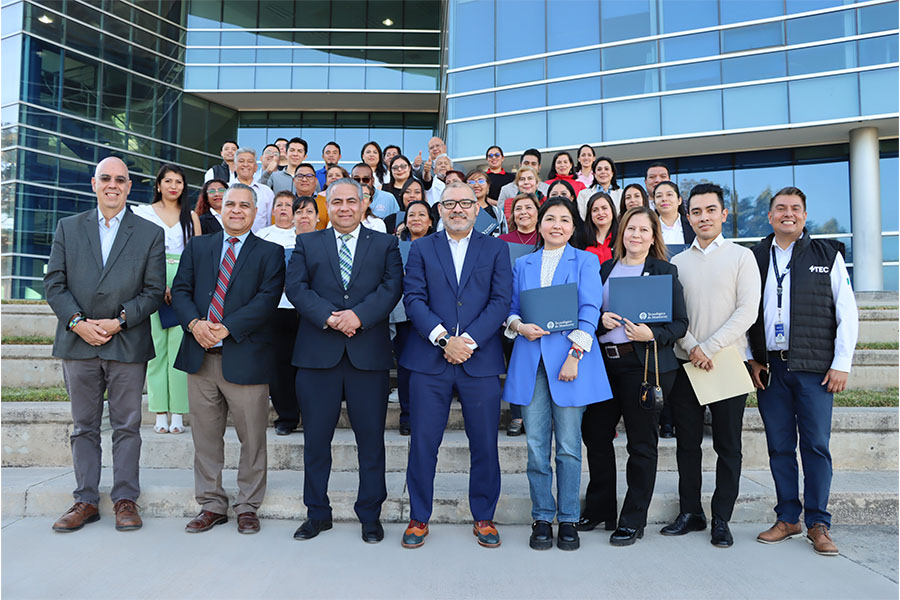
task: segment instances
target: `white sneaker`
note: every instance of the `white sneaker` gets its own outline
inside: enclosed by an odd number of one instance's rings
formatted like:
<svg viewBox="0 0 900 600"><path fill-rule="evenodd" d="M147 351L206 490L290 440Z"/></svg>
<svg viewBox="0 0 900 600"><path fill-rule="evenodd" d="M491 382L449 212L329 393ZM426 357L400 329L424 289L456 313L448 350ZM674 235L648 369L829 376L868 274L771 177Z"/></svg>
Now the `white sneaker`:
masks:
<svg viewBox="0 0 900 600"><path fill-rule="evenodd" d="M388 397L388 402L393 403L398 403L399 401L399 393L397 388L393 388L390 393Z"/></svg>

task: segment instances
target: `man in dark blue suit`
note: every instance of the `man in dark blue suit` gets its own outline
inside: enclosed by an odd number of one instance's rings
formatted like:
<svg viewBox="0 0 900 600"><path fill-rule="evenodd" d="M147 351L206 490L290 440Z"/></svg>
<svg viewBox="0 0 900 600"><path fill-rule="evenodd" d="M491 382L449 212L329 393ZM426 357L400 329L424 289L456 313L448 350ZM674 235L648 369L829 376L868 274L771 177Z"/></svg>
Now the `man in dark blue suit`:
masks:
<svg viewBox="0 0 900 600"><path fill-rule="evenodd" d="M355 510L362 525L362 539L370 544L382 541L384 533L380 521L381 506L386 498L384 432L392 357L388 319L402 292L402 261L396 238L361 227L364 211L361 184L345 177L328 186L326 198L329 220L333 227L299 236L288 267L286 294L301 316L292 361L298 369L296 385L302 415L305 440L304 457L304 502L308 509L307 518L294 534L294 539L307 540L332 527L332 513L327 494L331 463L331 442L340 416L341 404L345 400L358 447L359 487Z"/></svg>
<svg viewBox="0 0 900 600"><path fill-rule="evenodd" d="M258 238L250 231L257 212L255 191L248 186L236 182L227 191L222 203L223 232L192 238L184 250L172 287L172 305L181 324L190 335L184 335L174 366L188 373L188 392L191 420L190 426L195 449L194 464L195 494L202 511L185 526L188 533L207 531L218 524L227 522L228 497L222 486L221 474L224 463L224 435L228 412L232 415L241 446L237 480L239 489L234 508L240 533L255 533L260 530L257 511L265 495L267 462L266 443L269 385L274 355L274 335L271 324L284 284L284 251L281 246Z"/></svg>
<svg viewBox="0 0 900 600"><path fill-rule="evenodd" d="M460 182L446 186L441 198L440 211L445 230L414 242L408 257L404 282L404 301L406 312L419 336L411 335L399 363L411 371L410 388L415 392L410 406L411 444L407 474L411 520L401 542L404 547L415 548L423 544L432 510L434 480L438 451L447 422L454 389L459 394L471 456L469 502L475 523L474 532L483 547L497 547L501 540L492 520L500 492L500 471L497 446L501 390L499 375L506 372L499 329L509 311L512 288L512 277L507 243L472 230L479 209L472 189Z"/></svg>

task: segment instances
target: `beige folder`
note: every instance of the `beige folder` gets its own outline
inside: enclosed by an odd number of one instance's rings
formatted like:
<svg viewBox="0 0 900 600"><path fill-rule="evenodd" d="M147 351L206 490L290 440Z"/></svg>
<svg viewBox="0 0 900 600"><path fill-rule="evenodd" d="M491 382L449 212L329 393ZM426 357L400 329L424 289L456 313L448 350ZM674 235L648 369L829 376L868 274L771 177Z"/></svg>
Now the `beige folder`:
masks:
<svg viewBox="0 0 900 600"><path fill-rule="evenodd" d="M754 390L753 384L739 351L733 345L724 348L712 357L713 369L709 371L696 367L689 362L682 365L691 383L700 405L707 405L725 399L749 393Z"/></svg>

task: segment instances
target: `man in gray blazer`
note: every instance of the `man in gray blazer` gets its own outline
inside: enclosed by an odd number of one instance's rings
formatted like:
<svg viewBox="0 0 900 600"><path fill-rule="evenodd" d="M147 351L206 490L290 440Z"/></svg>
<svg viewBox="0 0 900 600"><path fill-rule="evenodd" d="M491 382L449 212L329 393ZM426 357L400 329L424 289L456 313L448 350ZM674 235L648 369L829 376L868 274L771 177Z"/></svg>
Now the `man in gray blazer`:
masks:
<svg viewBox="0 0 900 600"><path fill-rule="evenodd" d="M76 483L75 503L52 527L57 532L71 532L99 519L101 456L100 431L104 392L108 392L109 418L113 431L113 485L111 491L118 531L137 530L142 524L135 502L140 494L139 475L141 404L147 361L154 357L148 317L161 305L165 289L165 253L163 229L132 214L125 203L132 184L124 161L111 156L99 162L91 181L98 200L98 208L59 220L44 280L46 299L59 319L52 355L61 359L73 417L71 442Z"/></svg>

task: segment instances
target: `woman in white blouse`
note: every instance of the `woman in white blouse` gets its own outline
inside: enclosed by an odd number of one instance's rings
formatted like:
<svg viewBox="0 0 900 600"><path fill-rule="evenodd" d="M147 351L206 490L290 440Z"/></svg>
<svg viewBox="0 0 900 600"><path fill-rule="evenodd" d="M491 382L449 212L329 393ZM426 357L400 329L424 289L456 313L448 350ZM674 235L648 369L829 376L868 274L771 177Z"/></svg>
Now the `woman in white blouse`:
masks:
<svg viewBox="0 0 900 600"><path fill-rule="evenodd" d="M183 415L188 412L187 381L186 373L175 369L174 362L182 341L183 331L175 319L171 307L171 285L178 268L180 257L188 240L196 233L200 233L200 225L187 200L184 172L178 165L166 164L160 168L155 183L153 203L134 206L133 213L161 227L165 233L166 259L166 285L164 303L159 312L152 314L150 319L155 358L149 361L147 368L148 403L150 411L157 413L154 432L178 434L184 432ZM167 420L171 414L171 425Z"/></svg>

